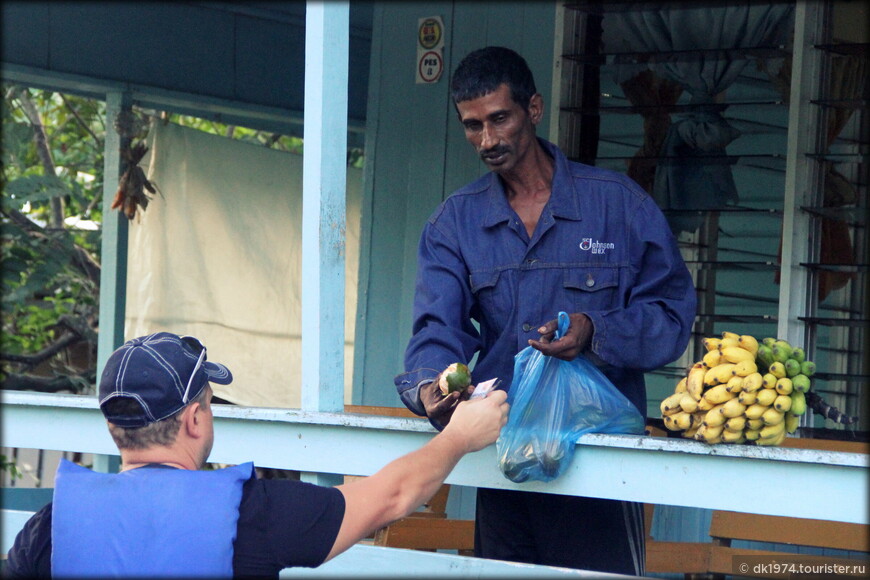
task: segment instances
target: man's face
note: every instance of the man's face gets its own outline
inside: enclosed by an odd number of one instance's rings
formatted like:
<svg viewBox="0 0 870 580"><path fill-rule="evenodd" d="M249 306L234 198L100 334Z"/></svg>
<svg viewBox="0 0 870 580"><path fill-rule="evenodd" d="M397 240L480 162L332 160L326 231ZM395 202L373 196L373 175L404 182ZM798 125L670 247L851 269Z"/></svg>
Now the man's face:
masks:
<svg viewBox="0 0 870 580"><path fill-rule="evenodd" d="M515 168L535 142L535 126L540 120L542 105L540 95L533 96L530 102L528 112L513 100L508 85L503 84L493 92L476 99L459 102L456 106L460 120L464 128L466 138L476 150L485 164L493 171L500 174L508 172Z"/></svg>

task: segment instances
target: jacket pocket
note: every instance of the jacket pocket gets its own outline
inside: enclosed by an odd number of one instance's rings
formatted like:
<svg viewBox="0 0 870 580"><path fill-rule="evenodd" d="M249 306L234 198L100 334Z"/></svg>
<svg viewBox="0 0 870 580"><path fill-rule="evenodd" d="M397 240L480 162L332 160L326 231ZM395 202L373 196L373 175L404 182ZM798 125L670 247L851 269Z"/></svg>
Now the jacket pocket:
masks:
<svg viewBox="0 0 870 580"><path fill-rule="evenodd" d="M619 307L619 268L588 267L572 269L564 273L563 286L573 297L575 312L603 310Z"/></svg>
<svg viewBox="0 0 870 580"><path fill-rule="evenodd" d="M484 270L471 273L469 277L471 291L479 307L481 316L487 320L490 328L502 329L510 318L514 302L511 296L510 284L500 278L509 275L499 270Z"/></svg>

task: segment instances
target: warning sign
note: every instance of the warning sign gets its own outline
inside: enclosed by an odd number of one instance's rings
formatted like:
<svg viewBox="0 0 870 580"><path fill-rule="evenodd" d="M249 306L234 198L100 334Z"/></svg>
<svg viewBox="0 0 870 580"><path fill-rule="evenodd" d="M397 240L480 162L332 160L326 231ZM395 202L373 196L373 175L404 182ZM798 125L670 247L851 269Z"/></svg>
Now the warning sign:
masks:
<svg viewBox="0 0 870 580"><path fill-rule="evenodd" d="M444 34L443 22L440 15L418 19L418 34L416 83L436 83L442 75L444 68L443 52Z"/></svg>
<svg viewBox="0 0 870 580"><path fill-rule="evenodd" d="M440 77L443 71L443 59L440 53L435 51L427 51L419 61L418 74L418 79L422 79L422 82L429 83L436 82Z"/></svg>

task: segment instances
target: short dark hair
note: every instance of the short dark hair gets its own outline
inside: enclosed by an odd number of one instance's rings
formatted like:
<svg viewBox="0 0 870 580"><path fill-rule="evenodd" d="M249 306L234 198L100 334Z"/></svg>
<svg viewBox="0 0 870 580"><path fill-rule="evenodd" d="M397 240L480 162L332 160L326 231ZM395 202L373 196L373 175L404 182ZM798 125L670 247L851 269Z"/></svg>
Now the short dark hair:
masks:
<svg viewBox="0 0 870 580"><path fill-rule="evenodd" d="M141 427L124 427L108 422L109 431L117 447L121 450L145 449L156 446L169 446L174 443L178 435L180 427L180 417L186 408L194 403L198 403L202 406L208 405L207 398L212 389L207 381L206 386L180 410L166 418ZM141 405L134 397L117 397L107 401L104 405L110 406L110 410L113 415L135 415L143 413Z"/></svg>
<svg viewBox="0 0 870 580"><path fill-rule="evenodd" d="M531 97L537 93L533 75L525 59L513 50L504 47L490 46L470 52L459 64L455 70L451 82L451 93L454 104L479 98L495 91L500 85L505 84L510 88L512 99L527 111Z"/></svg>

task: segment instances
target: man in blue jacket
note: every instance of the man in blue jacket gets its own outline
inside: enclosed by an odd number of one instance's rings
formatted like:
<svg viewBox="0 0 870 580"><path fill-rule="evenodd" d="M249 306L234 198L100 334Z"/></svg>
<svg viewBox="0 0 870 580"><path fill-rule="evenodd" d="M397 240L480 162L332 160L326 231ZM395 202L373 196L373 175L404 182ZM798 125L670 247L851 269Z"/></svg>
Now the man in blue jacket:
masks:
<svg viewBox="0 0 870 580"><path fill-rule="evenodd" d="M418 250L418 269L412 335L405 354L405 373L395 378L398 393L406 406L442 429L467 392L442 395L438 385L441 371L454 362L468 363L476 353L475 380L500 377L506 389L512 382L514 356L529 344L548 355L569 361L581 353L591 358L645 417L646 399L643 373L678 359L687 345L697 305L692 281L668 224L651 197L625 175L569 161L556 146L535 136L545 108L525 59L510 49L490 47L471 52L458 66L451 81L452 97L467 139L491 172L451 194L425 223ZM506 490L478 489L475 554L482 557L641 575L644 556L642 506L625 502ZM557 312L570 312L570 327L564 337L554 341Z"/></svg>
<svg viewBox="0 0 870 580"><path fill-rule="evenodd" d="M97 473L65 461L58 470L53 501L28 520L9 553L4 574L13 577L208 577L277 577L281 569L294 566L315 567L344 551L371 532L414 511L436 492L445 478L463 455L494 443L507 416L506 394L496 393L458 408L451 425L421 448L391 462L375 475L332 488L289 480L260 480L254 477L251 462L221 470L201 471L210 453L214 438L210 382L228 384L233 377L225 366L206 360L206 349L197 339L161 332L128 341L109 357L99 385L100 406L123 461L120 474Z"/></svg>

